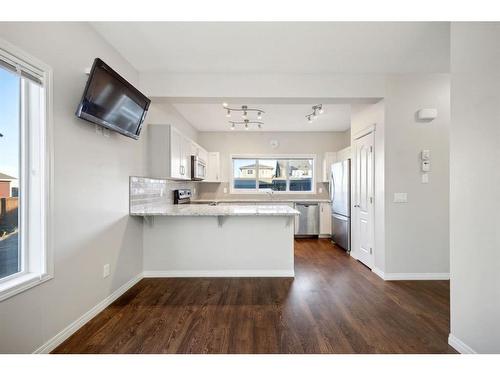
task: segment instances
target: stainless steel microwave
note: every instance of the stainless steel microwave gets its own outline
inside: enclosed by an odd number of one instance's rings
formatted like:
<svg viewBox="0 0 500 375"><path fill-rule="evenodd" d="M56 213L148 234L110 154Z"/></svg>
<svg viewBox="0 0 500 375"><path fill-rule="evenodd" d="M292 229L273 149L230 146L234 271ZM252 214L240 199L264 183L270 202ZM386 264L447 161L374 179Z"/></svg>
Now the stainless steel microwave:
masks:
<svg viewBox="0 0 500 375"><path fill-rule="evenodd" d="M191 157L191 179L194 180L198 181L203 180L206 178L207 172L207 167L206 163L197 156L193 155Z"/></svg>

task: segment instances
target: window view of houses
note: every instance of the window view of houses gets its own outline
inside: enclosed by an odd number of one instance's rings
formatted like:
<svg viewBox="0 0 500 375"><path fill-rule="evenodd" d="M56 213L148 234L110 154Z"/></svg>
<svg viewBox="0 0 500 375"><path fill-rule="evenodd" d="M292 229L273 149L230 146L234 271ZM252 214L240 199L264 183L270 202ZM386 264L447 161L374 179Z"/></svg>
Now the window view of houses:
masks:
<svg viewBox="0 0 500 375"><path fill-rule="evenodd" d="M0 202L0 279L11 275L20 271L19 252L19 216L18 212L19 200L19 154L19 77L5 70L0 67L0 80L2 84L0 88Z"/></svg>
<svg viewBox="0 0 500 375"><path fill-rule="evenodd" d="M313 191L313 159L233 159L233 188L236 190L269 190L281 192L308 191Z"/></svg>

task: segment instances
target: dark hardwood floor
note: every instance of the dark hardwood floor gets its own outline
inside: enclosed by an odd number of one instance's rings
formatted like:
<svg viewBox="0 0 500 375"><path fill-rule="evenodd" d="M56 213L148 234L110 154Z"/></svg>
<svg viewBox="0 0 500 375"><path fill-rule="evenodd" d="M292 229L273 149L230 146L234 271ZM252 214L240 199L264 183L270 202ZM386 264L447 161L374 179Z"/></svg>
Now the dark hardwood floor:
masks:
<svg viewBox="0 0 500 375"><path fill-rule="evenodd" d="M281 278L207 278L143 279L126 293L57 348L53 353L455 353L447 343L449 328L449 281L426 281L384 282L368 269L326 240L296 240L295 245L295 279Z"/></svg>

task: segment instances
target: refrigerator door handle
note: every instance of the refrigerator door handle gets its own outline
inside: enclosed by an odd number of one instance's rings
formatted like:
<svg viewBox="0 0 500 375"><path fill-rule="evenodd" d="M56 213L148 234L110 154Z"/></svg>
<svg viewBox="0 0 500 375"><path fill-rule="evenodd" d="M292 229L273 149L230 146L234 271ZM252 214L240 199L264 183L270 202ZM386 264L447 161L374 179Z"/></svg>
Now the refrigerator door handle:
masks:
<svg viewBox="0 0 500 375"><path fill-rule="evenodd" d="M333 172L331 172L331 184L330 190L331 188L330 196L332 203L332 213L333 211L333 204L335 196L335 182L333 174Z"/></svg>

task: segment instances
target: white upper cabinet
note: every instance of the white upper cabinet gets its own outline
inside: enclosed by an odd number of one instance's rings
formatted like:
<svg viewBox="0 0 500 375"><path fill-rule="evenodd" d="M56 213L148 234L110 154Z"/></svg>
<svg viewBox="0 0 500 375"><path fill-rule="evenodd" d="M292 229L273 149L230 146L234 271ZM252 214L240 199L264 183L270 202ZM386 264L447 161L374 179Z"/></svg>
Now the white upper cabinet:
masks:
<svg viewBox="0 0 500 375"><path fill-rule="evenodd" d="M329 182L330 178L330 175L331 165L337 161L336 154L338 153L334 152L325 152L323 159L323 166L322 181L325 182Z"/></svg>
<svg viewBox="0 0 500 375"><path fill-rule="evenodd" d="M337 161L343 161L349 159L351 159L351 147L349 146L337 152Z"/></svg>
<svg viewBox="0 0 500 375"><path fill-rule="evenodd" d="M208 152L202 147L196 143L195 142L191 142L191 155L193 155L199 157L199 159L206 163L208 163Z"/></svg>
<svg viewBox="0 0 500 375"><path fill-rule="evenodd" d="M165 178L181 180L191 180L191 153L192 141L181 133L175 127L168 125L148 125L148 159L151 177L160 178Z"/></svg>
<svg viewBox="0 0 500 375"><path fill-rule="evenodd" d="M220 153L218 152L208 152L207 171L207 178L203 181L208 182L220 182L222 181L221 172L220 157Z"/></svg>

